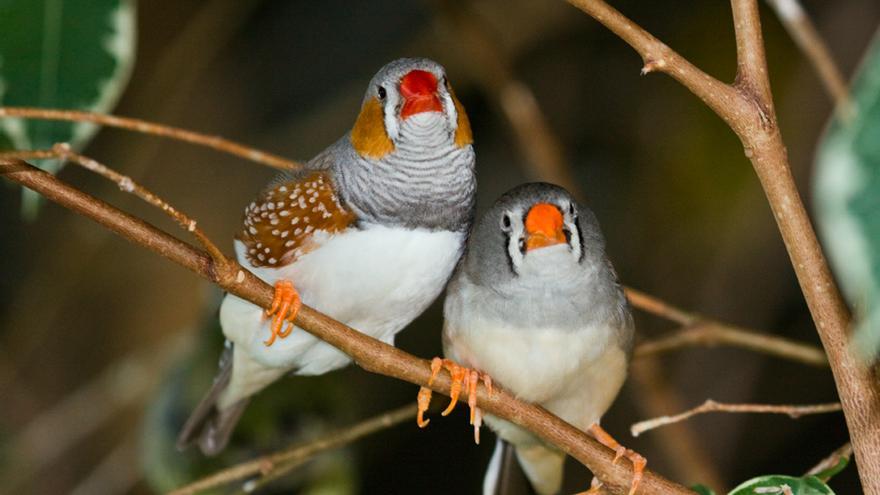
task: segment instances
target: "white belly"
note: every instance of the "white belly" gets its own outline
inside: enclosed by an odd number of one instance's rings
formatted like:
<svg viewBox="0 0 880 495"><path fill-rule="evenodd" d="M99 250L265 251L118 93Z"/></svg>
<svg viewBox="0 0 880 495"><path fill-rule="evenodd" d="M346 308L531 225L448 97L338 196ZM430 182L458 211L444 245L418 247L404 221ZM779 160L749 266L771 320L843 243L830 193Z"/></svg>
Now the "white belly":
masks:
<svg viewBox="0 0 880 495"><path fill-rule="evenodd" d="M294 263L279 269L253 268L254 273L271 285L278 279L291 279L301 295L303 302L364 333L392 344L394 335L428 307L443 289L461 253L465 236L461 233L367 226L361 230L349 230L329 238L316 249L301 257ZM270 348L262 344L270 335L267 322L262 319L262 309L229 294L221 307L221 321L225 335L236 344L236 353L242 348L257 361L267 366L293 368L300 374L320 374L346 365L349 361L345 355L298 328L286 338L277 340ZM235 242L239 260L244 261L242 244Z"/></svg>
<svg viewBox="0 0 880 495"><path fill-rule="evenodd" d="M541 405L567 421L582 429L599 420L614 400L626 376L627 359L622 349L617 345L613 329L607 328L560 329L554 328L514 328L477 319L466 322L447 322L446 332L447 354L453 359L486 372L498 383L521 399Z"/></svg>

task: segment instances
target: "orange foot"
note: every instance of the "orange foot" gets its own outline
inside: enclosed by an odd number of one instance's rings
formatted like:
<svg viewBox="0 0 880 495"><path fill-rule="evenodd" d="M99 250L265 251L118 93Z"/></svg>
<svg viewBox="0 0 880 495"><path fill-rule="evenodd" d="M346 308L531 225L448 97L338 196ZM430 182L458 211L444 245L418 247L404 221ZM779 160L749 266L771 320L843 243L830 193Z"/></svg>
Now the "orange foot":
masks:
<svg viewBox="0 0 880 495"><path fill-rule="evenodd" d="M468 403L470 410L470 424L474 426L474 433L475 443L479 444L480 434L480 428L482 421L482 412L477 405L477 385L481 379L489 393L493 393L492 379L489 375L475 370L463 367L450 360L436 357L431 362L432 375L428 383L429 387L433 382L441 368L445 368L450 374L452 381L450 392L451 401L446 409L440 414L445 417L453 411L458 401L463 385L468 396ZM431 388L421 387L418 396L418 410L417 423L420 428L426 427L430 420L424 419L424 413L429 407L432 394Z"/></svg>
<svg viewBox="0 0 880 495"><path fill-rule="evenodd" d="M271 346L278 337L284 338L290 334L294 326L294 320L302 304L299 294L294 287L292 282L288 280L280 280L275 282L275 289L273 301L271 307L265 313L266 317L272 316L271 333L270 338L263 343L267 346ZM289 322L285 328L284 321Z"/></svg>
<svg viewBox="0 0 880 495"><path fill-rule="evenodd" d="M633 477L630 490L628 495L634 495L641 481L647 461L644 457L632 450L626 448L621 445L609 434L597 424L595 423L586 431L599 442L605 446L615 451L615 456L613 462L614 464L622 457L626 457L633 465Z"/></svg>

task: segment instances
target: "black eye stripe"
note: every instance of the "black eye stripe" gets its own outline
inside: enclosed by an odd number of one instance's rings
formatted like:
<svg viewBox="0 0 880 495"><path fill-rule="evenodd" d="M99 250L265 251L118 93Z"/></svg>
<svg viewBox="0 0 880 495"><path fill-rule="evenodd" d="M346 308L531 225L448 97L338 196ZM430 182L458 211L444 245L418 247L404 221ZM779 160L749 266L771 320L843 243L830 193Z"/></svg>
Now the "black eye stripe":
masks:
<svg viewBox="0 0 880 495"><path fill-rule="evenodd" d="M573 217L572 221L576 229L577 229L578 239L580 246L580 256L578 262L580 262L584 259L586 251L584 239L582 229L578 225L577 221L577 217Z"/></svg>
<svg viewBox="0 0 880 495"><path fill-rule="evenodd" d="M517 271L511 254L510 249L511 236L509 234L504 236L503 250L507 261L508 267L511 273L515 276L519 275Z"/></svg>

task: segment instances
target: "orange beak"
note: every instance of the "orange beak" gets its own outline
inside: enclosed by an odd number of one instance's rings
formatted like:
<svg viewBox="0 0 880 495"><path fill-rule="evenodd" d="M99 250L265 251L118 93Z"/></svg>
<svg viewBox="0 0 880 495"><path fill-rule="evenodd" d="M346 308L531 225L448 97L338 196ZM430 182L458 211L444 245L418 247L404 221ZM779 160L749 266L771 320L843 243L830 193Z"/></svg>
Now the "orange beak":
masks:
<svg viewBox="0 0 880 495"><path fill-rule="evenodd" d="M404 98L404 103L400 115L404 119L416 114L420 113L433 111L442 112L443 108L437 93L437 81L435 77L431 72L420 70L412 70L401 79L400 86L400 90L401 94Z"/></svg>
<svg viewBox="0 0 880 495"><path fill-rule="evenodd" d="M526 217L525 224L525 229L527 234L526 241L526 251L537 249L567 242L563 229L564 222L561 212L556 206L546 203L538 203L531 208Z"/></svg>

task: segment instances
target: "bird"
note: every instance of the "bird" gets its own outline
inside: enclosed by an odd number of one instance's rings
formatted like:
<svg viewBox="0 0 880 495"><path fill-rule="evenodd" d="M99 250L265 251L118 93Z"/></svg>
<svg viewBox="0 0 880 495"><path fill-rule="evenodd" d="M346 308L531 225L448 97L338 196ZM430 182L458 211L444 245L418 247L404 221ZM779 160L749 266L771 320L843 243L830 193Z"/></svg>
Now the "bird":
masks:
<svg viewBox="0 0 880 495"><path fill-rule="evenodd" d="M561 187L546 183L529 183L508 191L475 223L464 254L447 288L442 338L444 357L432 360L433 377L444 367L452 377L452 401L443 415L450 413L463 389L468 393L477 444L482 414L476 402L477 381L484 381L490 394L498 385L521 399L539 405L592 436L616 452L615 462L624 455L633 462L635 472L630 494L638 487L646 462L644 458L620 445L598 425L602 416L611 405L624 382L633 347L634 325L628 302L605 250L605 242L595 215ZM484 480L484 494L496 494L504 452L511 447L534 490L541 495L559 492L562 483L564 454L519 426L489 414L484 421L499 437ZM419 426L427 424L422 415L430 400L429 388L419 392Z"/></svg>
<svg viewBox="0 0 880 495"><path fill-rule="evenodd" d="M281 173L245 208L243 223L233 243L238 262L275 288L273 304L267 311L232 294L226 294L220 306L220 320L226 344L213 385L182 428L176 445L182 450L196 442L205 455L213 455L223 450L250 397L284 375L319 375L345 366L352 361L342 352L293 325L297 309L304 303L370 336L393 345L395 335L421 313L440 295L460 258L474 214L476 180L472 130L465 109L455 95L442 65L426 58L399 58L382 67L370 81L352 129L298 170Z"/></svg>

